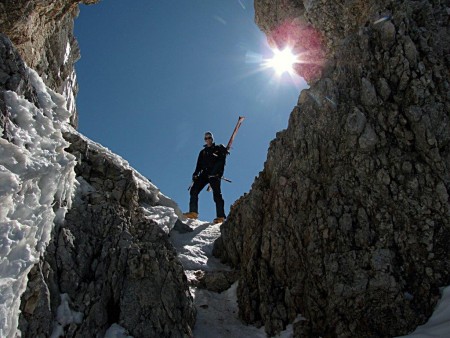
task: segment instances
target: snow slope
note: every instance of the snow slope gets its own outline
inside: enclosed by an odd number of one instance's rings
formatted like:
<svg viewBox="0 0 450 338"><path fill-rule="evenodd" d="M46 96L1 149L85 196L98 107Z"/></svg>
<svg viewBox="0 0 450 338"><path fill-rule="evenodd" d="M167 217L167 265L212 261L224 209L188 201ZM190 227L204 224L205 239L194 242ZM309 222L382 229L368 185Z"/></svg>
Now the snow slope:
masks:
<svg viewBox="0 0 450 338"><path fill-rule="evenodd" d="M213 337L222 338L251 337L266 337L264 327L258 328L250 325L246 325L239 320L238 315L237 298L236 294L237 282L221 294L191 286L191 292L194 298L194 302L197 308L197 319L194 334L194 338L209 338ZM180 233L175 230L171 231L171 240L177 251L186 273L188 279L195 279L194 270L212 271L217 270L230 270L228 266L224 265L216 258L212 256L212 251L214 242L220 235L220 224L215 224L194 220L188 220L184 222L191 227L194 231L185 233ZM277 337L286 338L292 336L292 327L291 325Z"/></svg>
<svg viewBox="0 0 450 338"><path fill-rule="evenodd" d="M196 325L194 329L194 337L198 338L221 337L265 337L264 328L258 328L242 324L238 318L237 301L236 294L237 282L230 289L220 294L191 286L191 293L194 298L194 302L198 311ZM181 234L175 230L171 232L171 240L178 252L178 256L182 263L188 279L195 279L194 270L210 271L215 270L229 270L229 267L221 264L219 260L212 256L212 252L214 240L220 235L220 224L213 224L206 222L191 220L184 222L191 227L194 231Z"/></svg>

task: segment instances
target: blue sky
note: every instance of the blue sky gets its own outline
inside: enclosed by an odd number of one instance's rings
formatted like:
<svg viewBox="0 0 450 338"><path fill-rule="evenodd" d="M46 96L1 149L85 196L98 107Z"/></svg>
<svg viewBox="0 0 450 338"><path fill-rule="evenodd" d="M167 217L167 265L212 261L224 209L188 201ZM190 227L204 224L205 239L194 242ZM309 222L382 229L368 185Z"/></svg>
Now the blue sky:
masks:
<svg viewBox="0 0 450 338"><path fill-rule="evenodd" d="M210 129L214 134L216 143L227 144L239 115L247 117L235 139L231 153L228 157L224 175L234 183L222 182L226 214L231 204L250 189L255 177L262 170L270 141L275 137L276 132L286 128L289 116L305 83L299 77L293 78L288 74L277 76L272 69L264 68L260 62L273 56L264 36L254 22L253 0L192 0L186 1L108 0L92 6L82 5L79 17L75 20L75 33L81 49L81 59L75 64L80 89L77 99L80 132L117 153L161 189L163 193L177 202L183 211L188 211L189 194L187 190L198 155L204 144L204 132ZM200 194L199 211L201 220L212 220L215 216L215 207L211 194L205 190Z"/></svg>

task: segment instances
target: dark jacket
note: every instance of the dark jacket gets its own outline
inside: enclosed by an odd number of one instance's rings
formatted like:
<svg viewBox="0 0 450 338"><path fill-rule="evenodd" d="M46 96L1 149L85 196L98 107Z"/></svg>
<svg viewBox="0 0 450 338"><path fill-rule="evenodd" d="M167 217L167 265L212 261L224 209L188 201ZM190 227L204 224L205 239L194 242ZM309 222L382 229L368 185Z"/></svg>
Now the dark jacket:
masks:
<svg viewBox="0 0 450 338"><path fill-rule="evenodd" d="M222 177L224 170L226 159L227 151L225 146L221 145L216 145L214 142L211 147L204 146L204 149L201 150L199 154L196 167L193 176L205 175Z"/></svg>

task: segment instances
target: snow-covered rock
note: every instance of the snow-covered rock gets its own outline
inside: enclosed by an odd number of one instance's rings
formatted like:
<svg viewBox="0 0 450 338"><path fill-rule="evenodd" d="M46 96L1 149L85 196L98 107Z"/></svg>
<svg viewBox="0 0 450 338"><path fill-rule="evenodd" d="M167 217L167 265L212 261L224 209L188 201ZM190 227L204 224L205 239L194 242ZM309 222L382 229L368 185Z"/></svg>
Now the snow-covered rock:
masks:
<svg viewBox="0 0 450 338"><path fill-rule="evenodd" d="M196 313L183 269L167 236L181 213L175 202L161 193L157 187L131 167L119 156L75 131L71 126L67 99L47 87L35 71L25 66L9 41L2 36L0 40L1 70L0 89L2 125L0 143L0 337L33 336L71 337L104 335L113 323L119 324L135 337L160 336L182 337L191 335Z"/></svg>
<svg viewBox="0 0 450 338"><path fill-rule="evenodd" d="M27 275L30 270L39 260L51 238L51 233L56 223L61 223L67 211L71 206L75 180L75 157L64 150L69 144L62 136L61 127L69 122L70 113L66 109L66 100L60 95L47 89L36 72L28 68L22 68L27 79L23 81L34 88L37 99L36 105L14 91L1 91L8 114L7 132L2 129L12 140L0 139L0 250L0 337L15 337L18 321L20 298L27 285ZM7 46L2 44L2 55Z"/></svg>

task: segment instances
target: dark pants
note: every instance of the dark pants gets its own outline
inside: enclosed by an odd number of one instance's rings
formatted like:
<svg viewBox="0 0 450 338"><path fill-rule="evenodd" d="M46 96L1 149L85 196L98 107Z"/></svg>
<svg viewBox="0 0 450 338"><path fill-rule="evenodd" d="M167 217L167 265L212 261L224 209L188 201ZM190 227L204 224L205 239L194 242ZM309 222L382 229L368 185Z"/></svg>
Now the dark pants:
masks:
<svg viewBox="0 0 450 338"><path fill-rule="evenodd" d="M209 177L206 175L201 175L195 180L193 185L190 190L190 196L189 211L198 213L198 196L204 187L209 183L213 191L213 195L214 201L216 205L216 213L217 217L225 217L224 206L224 201L222 197L221 188L221 179L218 177Z"/></svg>

